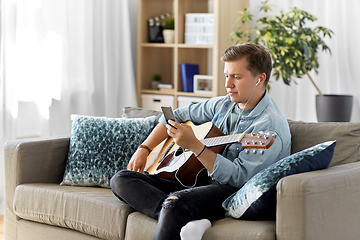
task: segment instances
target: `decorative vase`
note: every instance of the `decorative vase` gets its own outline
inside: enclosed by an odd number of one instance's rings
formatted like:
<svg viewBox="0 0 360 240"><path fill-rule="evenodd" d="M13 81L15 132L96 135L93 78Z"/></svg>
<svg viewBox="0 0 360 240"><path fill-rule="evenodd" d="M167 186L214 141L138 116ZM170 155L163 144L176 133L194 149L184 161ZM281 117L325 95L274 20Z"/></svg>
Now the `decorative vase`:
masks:
<svg viewBox="0 0 360 240"><path fill-rule="evenodd" d="M319 122L349 122L351 117L353 101L353 96L349 95L325 95L321 96L316 94L316 105L317 117Z"/></svg>
<svg viewBox="0 0 360 240"><path fill-rule="evenodd" d="M170 29L164 29L163 32L164 42L167 43L174 43L174 30Z"/></svg>

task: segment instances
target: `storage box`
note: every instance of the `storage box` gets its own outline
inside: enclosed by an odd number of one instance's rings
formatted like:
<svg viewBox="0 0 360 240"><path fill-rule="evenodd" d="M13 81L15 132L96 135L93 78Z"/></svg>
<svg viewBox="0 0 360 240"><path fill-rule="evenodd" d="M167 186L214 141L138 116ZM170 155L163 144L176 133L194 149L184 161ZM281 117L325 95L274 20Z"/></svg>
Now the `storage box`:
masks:
<svg viewBox="0 0 360 240"><path fill-rule="evenodd" d="M177 98L178 102L178 108L185 107L193 103L198 103L206 100L210 98L196 97L190 97L184 96L180 96Z"/></svg>
<svg viewBox="0 0 360 240"><path fill-rule="evenodd" d="M174 108L173 104L174 102L174 96L168 95L147 94L146 94L142 94L141 97L141 107L144 108L153 110L157 111L161 111L161 106L163 105L172 106L170 107Z"/></svg>
<svg viewBox="0 0 360 240"><path fill-rule="evenodd" d="M213 44L214 42L214 14L212 13L189 13L185 15L185 44Z"/></svg>
<svg viewBox="0 0 360 240"><path fill-rule="evenodd" d="M212 34L192 34L185 33L185 44L213 44L214 42L214 35Z"/></svg>
<svg viewBox="0 0 360 240"><path fill-rule="evenodd" d="M185 24L214 24L214 14L212 13L189 13L185 14Z"/></svg>
<svg viewBox="0 0 360 240"><path fill-rule="evenodd" d="M197 34L202 33L209 34L213 34L214 32L214 25L212 24L186 24L185 27L185 33L190 34L188 33L193 33Z"/></svg>

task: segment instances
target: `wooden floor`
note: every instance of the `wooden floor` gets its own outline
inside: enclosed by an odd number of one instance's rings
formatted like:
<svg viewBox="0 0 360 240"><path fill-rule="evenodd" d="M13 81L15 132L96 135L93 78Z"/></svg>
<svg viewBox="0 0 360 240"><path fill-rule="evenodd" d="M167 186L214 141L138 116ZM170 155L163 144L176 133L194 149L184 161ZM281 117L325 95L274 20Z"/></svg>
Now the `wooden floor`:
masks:
<svg viewBox="0 0 360 240"><path fill-rule="evenodd" d="M4 239L3 238L4 232L4 216L2 215L0 215L0 240Z"/></svg>

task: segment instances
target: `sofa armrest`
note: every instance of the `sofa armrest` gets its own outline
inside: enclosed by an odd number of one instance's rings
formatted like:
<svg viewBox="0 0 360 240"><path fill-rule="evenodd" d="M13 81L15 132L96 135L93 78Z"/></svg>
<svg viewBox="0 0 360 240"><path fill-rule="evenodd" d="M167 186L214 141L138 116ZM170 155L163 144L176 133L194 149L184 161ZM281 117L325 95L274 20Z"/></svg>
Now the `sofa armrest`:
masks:
<svg viewBox="0 0 360 240"><path fill-rule="evenodd" d="M13 203L15 188L19 185L25 183L61 183L65 169L70 139L69 135L64 137L57 137L38 139L20 140L7 142L4 147L5 175L5 239L18 239L14 235L16 232L16 216L13 210Z"/></svg>
<svg viewBox="0 0 360 240"><path fill-rule="evenodd" d="M360 162L333 167L323 170L293 175L281 179L277 185L277 239L280 240L290 239L294 240L337 239L358 239L360 235L360 229L359 225L360 219Z"/></svg>
<svg viewBox="0 0 360 240"><path fill-rule="evenodd" d="M16 186L23 183L61 183L64 172L67 158L70 138L68 135L64 137L57 137L37 139L21 140L7 142L4 149L5 157L5 173L7 181L14 181Z"/></svg>

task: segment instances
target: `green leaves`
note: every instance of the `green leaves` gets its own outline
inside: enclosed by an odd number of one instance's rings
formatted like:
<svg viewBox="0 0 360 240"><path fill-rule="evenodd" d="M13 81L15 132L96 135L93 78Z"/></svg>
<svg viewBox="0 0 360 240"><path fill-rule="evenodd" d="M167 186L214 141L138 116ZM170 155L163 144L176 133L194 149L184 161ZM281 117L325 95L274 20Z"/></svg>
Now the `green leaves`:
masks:
<svg viewBox="0 0 360 240"><path fill-rule="evenodd" d="M237 18L236 22L240 21L240 19L243 24L249 22L253 21L252 20L252 16L249 11L249 8L245 8L244 11L238 11L238 12L241 16Z"/></svg>
<svg viewBox="0 0 360 240"><path fill-rule="evenodd" d="M273 73L276 79L282 78L284 83L288 85L293 81L294 76L298 78L310 71L314 69L317 74L319 68L318 57L318 50L327 51L331 54L330 48L326 44L323 39L328 36L330 39L333 33L330 29L321 26L313 28L307 26L307 22L314 22L318 19L309 13L295 7L286 13L282 12L277 16L271 16L263 17L256 21L257 26L244 32L237 29L230 33L231 41L236 44L243 42L252 42L263 45L269 52L272 56L273 60ZM242 24L252 22L252 16L248 8L243 11L239 11L240 16L238 19ZM267 0L262 3L261 11L267 12L272 10L271 9Z"/></svg>
<svg viewBox="0 0 360 240"><path fill-rule="evenodd" d="M271 11L271 8L268 4L268 0L265 1L260 3L263 5L261 6L260 11L262 11L266 12Z"/></svg>

